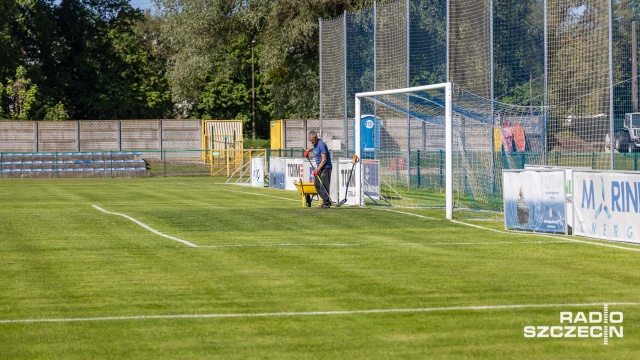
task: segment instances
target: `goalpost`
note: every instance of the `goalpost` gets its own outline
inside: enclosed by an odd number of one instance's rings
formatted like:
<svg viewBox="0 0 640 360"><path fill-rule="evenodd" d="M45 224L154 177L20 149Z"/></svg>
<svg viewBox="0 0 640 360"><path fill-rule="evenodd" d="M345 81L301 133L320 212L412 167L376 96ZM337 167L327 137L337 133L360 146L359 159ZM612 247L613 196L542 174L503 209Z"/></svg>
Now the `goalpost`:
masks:
<svg viewBox="0 0 640 360"><path fill-rule="evenodd" d="M369 203L398 207L412 207L445 209L447 219L458 218L497 219L502 217L503 204L502 193L502 169L522 169L525 164L540 164L544 163L546 109L541 106L518 106L485 99L451 83L442 83L423 86L389 90L357 93L355 99L354 141L356 154L362 160L356 172L356 202L361 205Z"/></svg>
<svg viewBox="0 0 640 360"><path fill-rule="evenodd" d="M376 101L376 97L382 97L388 95L408 94L434 90L440 90L444 92L444 96L440 98L444 100L444 106L434 101L433 104L444 110L445 140L445 206L447 219L453 219L453 164L452 141L452 87L451 82L431 85L382 91L364 92L355 94L355 151L359 158L363 160L362 147L362 109L361 98L369 98ZM357 191L357 203L364 205L362 169L362 165L356 168L356 183L359 187L359 191ZM406 98L407 112L409 117L408 121L410 122L411 103L410 99ZM400 101L391 101L398 106L403 106L401 98ZM378 109L374 109L374 122L376 122ZM374 158L376 148L374 143ZM380 148L381 144L377 146Z"/></svg>

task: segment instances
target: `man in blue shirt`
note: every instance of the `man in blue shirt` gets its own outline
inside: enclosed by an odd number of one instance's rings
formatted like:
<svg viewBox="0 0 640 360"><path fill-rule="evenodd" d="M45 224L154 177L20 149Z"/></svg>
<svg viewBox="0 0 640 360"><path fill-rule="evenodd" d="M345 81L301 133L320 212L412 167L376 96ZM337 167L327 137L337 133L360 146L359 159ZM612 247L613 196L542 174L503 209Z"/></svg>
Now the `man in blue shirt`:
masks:
<svg viewBox="0 0 640 360"><path fill-rule="evenodd" d="M327 145L323 140L318 138L317 132L313 131L309 131L308 136L309 141L312 145L304 153L305 158L308 158L309 151L313 150L316 162L316 169L313 173L314 177L314 184L319 195L324 203L319 207L324 208L328 208L332 205L329 192L330 186L332 164L330 154ZM320 177L321 183L318 179L318 175Z"/></svg>

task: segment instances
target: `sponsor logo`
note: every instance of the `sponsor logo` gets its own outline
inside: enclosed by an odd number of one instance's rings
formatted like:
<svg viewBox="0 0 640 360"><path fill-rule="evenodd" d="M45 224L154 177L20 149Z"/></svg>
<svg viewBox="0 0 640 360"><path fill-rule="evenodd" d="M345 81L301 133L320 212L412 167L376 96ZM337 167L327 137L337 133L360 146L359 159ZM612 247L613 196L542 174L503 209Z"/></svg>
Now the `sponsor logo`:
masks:
<svg viewBox="0 0 640 360"><path fill-rule="evenodd" d="M374 126L374 121L370 119L369 119L365 121L365 127L368 129L372 129Z"/></svg>
<svg viewBox="0 0 640 360"><path fill-rule="evenodd" d="M599 189L596 181L595 185L593 180L582 179L582 195L579 208L593 211L592 219L590 225L586 219L579 221L580 231L585 234L602 237L611 237L615 239L624 239L631 240L637 237L640 241L640 235L637 228L620 217L614 216L617 213L622 215L627 214L640 214L640 182L614 180L607 183L600 176Z"/></svg>

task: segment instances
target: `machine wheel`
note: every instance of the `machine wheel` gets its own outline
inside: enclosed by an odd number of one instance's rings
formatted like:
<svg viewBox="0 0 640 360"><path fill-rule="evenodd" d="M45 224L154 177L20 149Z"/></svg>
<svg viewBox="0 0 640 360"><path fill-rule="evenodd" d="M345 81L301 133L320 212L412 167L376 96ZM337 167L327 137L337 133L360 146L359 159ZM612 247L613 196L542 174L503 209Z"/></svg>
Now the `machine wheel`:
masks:
<svg viewBox="0 0 640 360"><path fill-rule="evenodd" d="M305 195L305 203L306 207L311 207L311 203L312 199L310 195Z"/></svg>
<svg viewBox="0 0 640 360"><path fill-rule="evenodd" d="M635 153L637 151L637 147L635 143L631 141L630 141L628 145L628 152L631 153Z"/></svg>
<svg viewBox="0 0 640 360"><path fill-rule="evenodd" d="M627 151L630 140L629 134L625 132L617 132L619 133L615 133L615 139L614 137L615 145L615 150L616 150L621 153Z"/></svg>

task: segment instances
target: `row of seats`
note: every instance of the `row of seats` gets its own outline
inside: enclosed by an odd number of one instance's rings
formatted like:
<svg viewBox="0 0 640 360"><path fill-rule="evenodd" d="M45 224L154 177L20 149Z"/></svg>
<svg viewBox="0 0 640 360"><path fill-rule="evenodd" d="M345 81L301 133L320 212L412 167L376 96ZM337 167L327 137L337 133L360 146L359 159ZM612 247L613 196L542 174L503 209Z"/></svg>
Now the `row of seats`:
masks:
<svg viewBox="0 0 640 360"><path fill-rule="evenodd" d="M58 156L72 156L76 157L81 156L139 156L143 154L140 152L121 152L117 151L115 152L52 152L20 153L9 153L11 152L0 153L0 156L9 157L24 157L41 156L45 157Z"/></svg>
<svg viewBox="0 0 640 360"><path fill-rule="evenodd" d="M96 160L43 160L36 160L32 161L28 160L22 161L1 161L0 166L4 167L19 166L23 166L27 165L32 166L37 166L50 167L53 165L65 166L72 165L81 165L104 164L117 164L146 165L145 161L141 159L135 159L137 160L129 159L126 160L120 159L113 160L109 159L105 160L100 159Z"/></svg>
<svg viewBox="0 0 640 360"><path fill-rule="evenodd" d="M39 169L29 169L31 168L23 169L2 169L2 174L13 173L42 173L65 172L73 172L77 173L82 172L98 172L96 173L102 172L125 171L145 171L148 169L145 167L141 167L137 168L75 168L63 168L53 169L49 168Z"/></svg>
<svg viewBox="0 0 640 360"><path fill-rule="evenodd" d="M80 152L76 153L68 152L59 152L53 153L0 153L0 177L37 177L41 176L48 177L53 176L57 177L64 176L139 176L149 169L149 164L141 158L142 152Z"/></svg>

